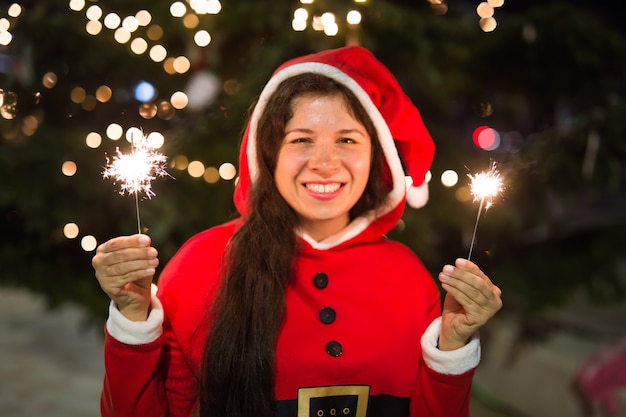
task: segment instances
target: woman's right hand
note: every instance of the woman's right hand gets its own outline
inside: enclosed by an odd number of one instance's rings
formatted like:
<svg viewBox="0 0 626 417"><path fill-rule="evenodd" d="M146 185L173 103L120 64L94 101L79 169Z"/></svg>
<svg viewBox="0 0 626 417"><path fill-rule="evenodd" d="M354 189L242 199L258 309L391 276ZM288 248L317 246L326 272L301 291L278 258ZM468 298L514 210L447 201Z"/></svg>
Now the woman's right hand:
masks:
<svg viewBox="0 0 626 417"><path fill-rule="evenodd" d="M151 302L151 286L154 275L159 262L157 257L158 253L156 249L150 246L151 240L147 235L137 234L130 236L116 237L98 246L96 254L92 259L92 264L97 278L102 289L116 304L120 312L128 319L134 321L145 321L149 313Z"/></svg>

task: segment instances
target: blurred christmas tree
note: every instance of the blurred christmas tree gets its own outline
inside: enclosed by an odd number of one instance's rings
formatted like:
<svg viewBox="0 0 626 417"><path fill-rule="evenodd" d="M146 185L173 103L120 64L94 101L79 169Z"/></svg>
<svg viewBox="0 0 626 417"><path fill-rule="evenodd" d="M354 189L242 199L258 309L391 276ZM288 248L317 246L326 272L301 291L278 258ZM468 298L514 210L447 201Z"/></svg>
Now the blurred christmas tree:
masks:
<svg viewBox="0 0 626 417"><path fill-rule="evenodd" d="M44 294L53 305L72 299L86 305L98 321L104 317L107 302L93 275L90 262L95 244L117 235L136 232L134 199L118 195L114 184L101 178L107 155L130 150L125 134L133 127L165 139L160 151L169 156L168 172L173 176L153 182L156 198L140 202L142 221L165 263L188 236L233 217L232 195L240 136L250 104L277 65L293 56L356 42L369 48L389 67L418 106L437 145L429 206L417 211L410 209L392 237L412 246L433 273L457 257L466 257L478 205L471 201L466 175L497 162L507 185L504 195L481 221L473 258L504 288L506 306L527 319L548 306L566 303L581 290L600 301L625 299L623 237L626 232L626 121L626 37L607 16L568 3L540 2L539 6L516 10L504 5L487 11L482 22L477 15L478 1L446 2L375 0L367 2L317 0L306 6L295 0L217 2L188 2L123 0L100 1L59 0L43 2L0 2L0 169L4 179L0 191L0 284L23 286ZM447 170L459 179L444 187L439 177Z"/></svg>

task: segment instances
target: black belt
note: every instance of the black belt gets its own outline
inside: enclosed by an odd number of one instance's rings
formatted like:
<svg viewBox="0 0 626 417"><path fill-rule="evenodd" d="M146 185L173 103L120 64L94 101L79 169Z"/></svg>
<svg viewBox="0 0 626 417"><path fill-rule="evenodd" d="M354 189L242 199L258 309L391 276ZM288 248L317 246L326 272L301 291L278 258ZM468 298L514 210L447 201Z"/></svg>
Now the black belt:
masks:
<svg viewBox="0 0 626 417"><path fill-rule="evenodd" d="M297 400L285 400L276 402L279 417L324 417L405 417L409 416L409 409L410 399L397 397L388 395L380 395L368 396L366 407L359 407L359 403L363 398L356 394L345 394L343 395L332 395L318 396Z"/></svg>

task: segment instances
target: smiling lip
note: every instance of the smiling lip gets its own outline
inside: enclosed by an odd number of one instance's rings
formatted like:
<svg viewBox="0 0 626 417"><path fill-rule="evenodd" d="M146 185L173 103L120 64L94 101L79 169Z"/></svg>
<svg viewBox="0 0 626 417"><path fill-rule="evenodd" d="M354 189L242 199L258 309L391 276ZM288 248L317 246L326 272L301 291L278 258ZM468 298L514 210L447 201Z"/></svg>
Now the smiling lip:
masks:
<svg viewBox="0 0 626 417"><path fill-rule="evenodd" d="M331 199L335 197L340 191L344 184L336 182L331 183L305 183L304 185L309 194L315 198L320 199Z"/></svg>

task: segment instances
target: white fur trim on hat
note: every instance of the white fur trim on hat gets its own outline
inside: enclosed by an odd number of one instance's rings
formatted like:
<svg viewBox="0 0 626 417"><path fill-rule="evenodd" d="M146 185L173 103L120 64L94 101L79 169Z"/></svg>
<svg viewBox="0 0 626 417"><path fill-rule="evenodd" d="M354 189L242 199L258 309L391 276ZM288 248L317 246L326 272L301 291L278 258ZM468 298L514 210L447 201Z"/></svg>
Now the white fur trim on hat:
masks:
<svg viewBox="0 0 626 417"><path fill-rule="evenodd" d="M406 176L407 191L406 198L407 203L411 208L417 209L425 206L429 199L429 190L428 183L424 182L419 186L414 186L412 180L410 176Z"/></svg>

